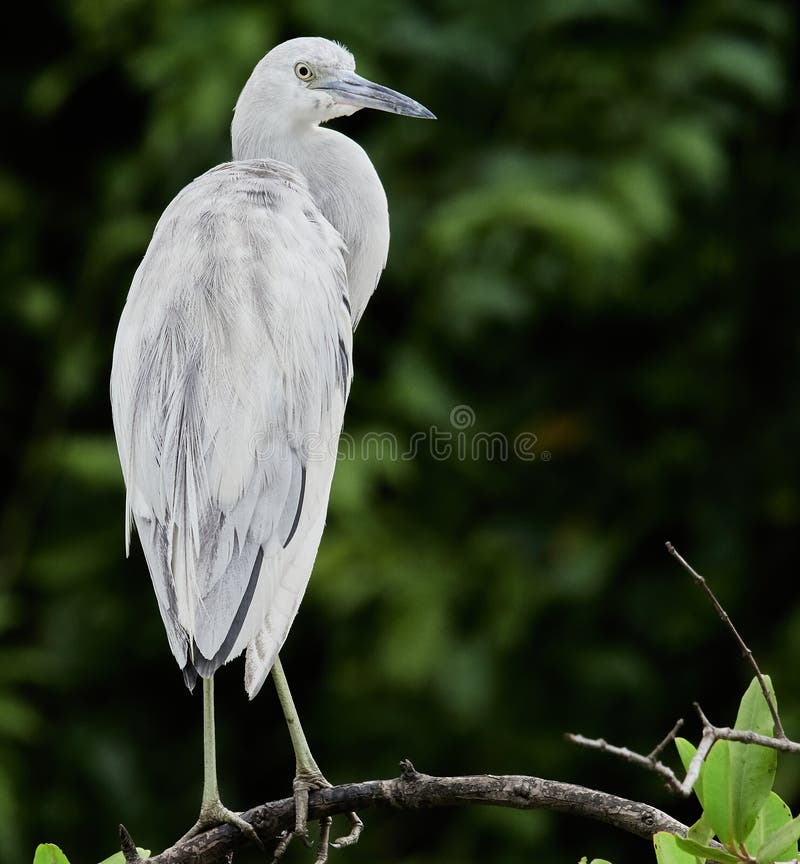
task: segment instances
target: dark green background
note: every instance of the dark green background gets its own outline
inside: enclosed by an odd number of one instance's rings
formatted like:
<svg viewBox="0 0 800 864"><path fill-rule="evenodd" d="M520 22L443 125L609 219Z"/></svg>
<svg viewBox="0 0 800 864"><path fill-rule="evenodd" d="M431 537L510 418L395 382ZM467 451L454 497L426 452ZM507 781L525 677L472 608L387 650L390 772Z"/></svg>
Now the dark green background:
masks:
<svg viewBox="0 0 800 864"><path fill-rule="evenodd" d="M691 3L579 0L389 2L191 3L180 0L65 0L21 8L27 19L5 30L0 327L0 477L0 860L27 862L39 841L60 843L75 863L96 861L114 851L120 820L142 845L158 850L183 832L197 815L201 779L200 698L188 696L167 646L140 550L124 560L122 489L106 391L115 329L128 286L160 212L184 183L229 155L229 123L236 96L255 62L275 43L298 34L321 34L347 43L364 74L414 96L440 116L435 124L365 112L337 124L368 150L388 191L394 236L388 269L356 335L356 374L346 426L351 435L449 428L453 406L472 406L475 431L536 434L536 460L359 458L340 463L317 569L283 656L318 761L333 782L395 775L402 756L429 773L522 772L578 782L651 801L688 821L696 810L669 798L656 778L564 743L563 731L578 730L647 751L698 698L715 721L730 722L749 675L729 635L662 545L669 538L706 574L775 681L788 733L800 737L800 615L798 611L800 381L800 172L796 6L756 0L697 0ZM474 809L441 813L368 814L361 845L331 858L343 862L575 862L582 853L630 862L650 859L648 845L603 827L551 814ZM293 766L289 741L271 688L247 704L237 662L218 675L218 733L222 794L233 808L289 794ZM800 769L783 759L779 787L794 808L800 806ZM286 861L313 861L299 844Z"/></svg>

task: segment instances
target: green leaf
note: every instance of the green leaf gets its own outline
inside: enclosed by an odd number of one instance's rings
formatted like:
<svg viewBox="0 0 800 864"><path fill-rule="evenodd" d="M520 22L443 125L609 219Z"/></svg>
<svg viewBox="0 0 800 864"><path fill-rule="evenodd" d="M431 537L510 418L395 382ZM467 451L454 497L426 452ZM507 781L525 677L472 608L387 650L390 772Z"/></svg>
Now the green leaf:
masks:
<svg viewBox="0 0 800 864"><path fill-rule="evenodd" d="M36 849L34 857L33 864L69 864L69 861L59 847L54 844L40 844Z"/></svg>
<svg viewBox="0 0 800 864"><path fill-rule="evenodd" d="M757 678L753 678L741 701L739 710L734 728L738 730L749 730L765 736L772 736L774 732L774 721ZM777 706L777 701L772 683L769 676L763 676L773 703Z"/></svg>
<svg viewBox="0 0 800 864"><path fill-rule="evenodd" d="M800 837L800 815L778 829L756 852L756 858L757 864L770 864L775 861L791 860L797 857L797 842Z"/></svg>
<svg viewBox="0 0 800 864"><path fill-rule="evenodd" d="M709 846L687 838L675 837L676 844L681 850L690 854L701 860L710 859L721 864L741 864L740 858L722 849Z"/></svg>
<svg viewBox="0 0 800 864"><path fill-rule="evenodd" d="M720 740L715 743L707 757L703 774L704 810L715 833L723 844L737 846L744 842L754 827L758 815L770 794L777 764L777 752L770 748ZM773 721L758 682L754 678L742 699L735 728L739 730L750 730L763 735L772 735ZM767 678L767 683L774 698L771 684Z"/></svg>
<svg viewBox="0 0 800 864"><path fill-rule="evenodd" d="M714 835L713 829L709 823L704 813L690 828L688 832L688 838L702 844L706 844L711 840Z"/></svg>
<svg viewBox="0 0 800 864"><path fill-rule="evenodd" d="M696 747L685 738L677 737L675 743L684 769L688 772L689 766L696 752ZM701 767L701 771L693 788L696 795L702 807L703 805L703 787L702 780L703 772Z"/></svg>
<svg viewBox="0 0 800 864"><path fill-rule="evenodd" d="M686 852L677 845L679 838L675 835L665 832L660 832L654 835L653 840L658 864L699 864L698 859L692 854Z"/></svg>
<svg viewBox="0 0 800 864"><path fill-rule="evenodd" d="M124 854L120 851L103 860L100 864L125 864ZM150 857L151 851L137 847L137 851L140 857L145 859Z"/></svg>
<svg viewBox="0 0 800 864"><path fill-rule="evenodd" d="M731 773L729 741L720 740L714 744L706 759L704 767L704 813L716 836L724 843L729 844L733 841L734 831L733 800L735 793L731 788Z"/></svg>
<svg viewBox="0 0 800 864"><path fill-rule="evenodd" d="M752 852L769 846L771 851L773 838L782 827L792 822L791 810L776 793L772 792L759 813L754 827L745 842L746 848ZM779 853L771 859L762 859L784 861L796 858L798 853L796 838L787 841L785 848L779 849Z"/></svg>

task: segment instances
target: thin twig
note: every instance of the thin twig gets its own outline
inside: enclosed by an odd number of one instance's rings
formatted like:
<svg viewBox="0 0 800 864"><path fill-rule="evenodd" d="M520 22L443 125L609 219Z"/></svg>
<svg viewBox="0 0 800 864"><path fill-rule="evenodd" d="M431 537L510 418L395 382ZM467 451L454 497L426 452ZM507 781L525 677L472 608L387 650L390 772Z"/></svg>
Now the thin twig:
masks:
<svg viewBox="0 0 800 864"><path fill-rule="evenodd" d="M678 733L684 724L684 720L680 717L672 729L652 751L648 754L647 759L655 761L667 746L674 741Z"/></svg>
<svg viewBox="0 0 800 864"><path fill-rule="evenodd" d="M638 753L628 748L610 744L603 738L592 739L576 733L568 733L564 736L568 741L582 747L608 753L625 761L655 772L664 778L669 788L677 792L681 791L681 782L672 769L658 760Z"/></svg>
<svg viewBox="0 0 800 864"><path fill-rule="evenodd" d="M685 797L690 794L699 775L702 764L708 752L716 739L713 734L712 727L704 733L696 752L691 761L684 779L680 780L674 771L655 757L665 743L673 741L680 726L679 722L670 732L656 750L646 756L628 748L612 745L603 739L591 739L578 734L567 734L566 739L582 747L609 753L625 761L639 766L656 773L664 779L668 788Z"/></svg>
<svg viewBox="0 0 800 864"><path fill-rule="evenodd" d="M681 555L675 548L671 542L667 541L665 545L668 551L683 567L692 577L696 584L702 588L713 605L717 613L733 635L748 662L752 668L760 686L773 719L775 738L782 739L786 737L776 706L768 687L752 652L746 644L728 615L705 580Z"/></svg>

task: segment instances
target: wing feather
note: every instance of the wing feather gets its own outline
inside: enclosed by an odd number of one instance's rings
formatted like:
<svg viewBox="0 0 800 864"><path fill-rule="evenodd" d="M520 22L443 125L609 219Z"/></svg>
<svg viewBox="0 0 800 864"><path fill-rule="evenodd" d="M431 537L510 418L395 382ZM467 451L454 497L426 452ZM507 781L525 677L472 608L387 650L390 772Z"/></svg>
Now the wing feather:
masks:
<svg viewBox="0 0 800 864"><path fill-rule="evenodd" d="M287 166L272 161L221 165L188 185L165 210L133 282L117 333L112 374L112 407L120 457L127 488L127 525L136 524L173 654L190 682L194 671L206 676L241 652L260 630L273 607L293 616L306 585L319 539L305 516L311 487L325 486L325 505L350 381L351 321L343 300L347 293L341 238L318 211L301 178ZM307 574L287 580L287 570L299 547L314 546ZM309 441L324 443L322 455L312 452Z"/></svg>

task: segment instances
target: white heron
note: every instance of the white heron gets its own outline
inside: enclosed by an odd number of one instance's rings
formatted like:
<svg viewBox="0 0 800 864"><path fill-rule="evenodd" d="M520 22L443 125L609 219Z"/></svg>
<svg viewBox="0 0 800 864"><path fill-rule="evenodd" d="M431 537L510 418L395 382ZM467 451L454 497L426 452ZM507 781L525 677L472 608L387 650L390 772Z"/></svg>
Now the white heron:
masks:
<svg viewBox="0 0 800 864"><path fill-rule="evenodd" d="M183 189L164 211L134 278L120 321L114 349L111 390L114 426L126 489L126 550L133 522L139 535L170 646L190 690L201 676L204 700L204 785L199 819L190 833L226 821L255 837L252 826L221 804L216 777L213 676L220 666L246 651L245 688L252 699L271 671L291 734L297 768L294 786L297 833L306 834L308 790L328 785L308 749L278 656L305 591L322 534L351 375L352 332L376 286L388 254L389 232L387 198L365 150L349 138L318 124L366 107L426 119L434 116L417 101L356 75L353 57L343 46L321 38L297 38L276 46L258 63L238 99L232 124L233 162L213 168ZM352 813L352 832L333 845L357 841L361 821ZM327 853L327 825L320 841L320 859Z"/></svg>

